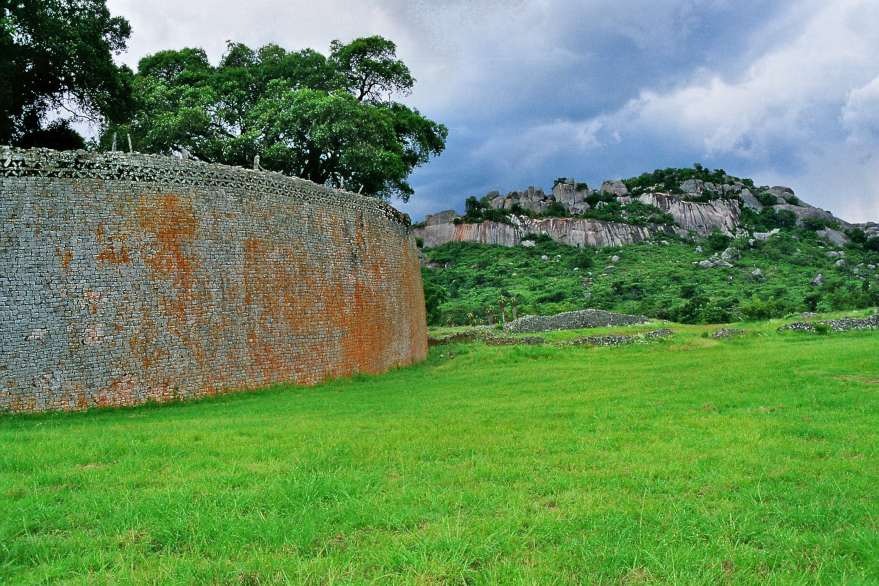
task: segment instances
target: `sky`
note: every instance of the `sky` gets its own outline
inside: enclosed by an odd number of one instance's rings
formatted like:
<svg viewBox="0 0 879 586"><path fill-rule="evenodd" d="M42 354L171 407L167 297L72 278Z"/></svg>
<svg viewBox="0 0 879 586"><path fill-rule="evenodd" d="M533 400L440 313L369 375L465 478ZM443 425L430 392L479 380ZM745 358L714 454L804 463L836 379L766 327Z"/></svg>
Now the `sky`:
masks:
<svg viewBox="0 0 879 586"><path fill-rule="evenodd" d="M417 79L412 95L402 101L450 129L445 152L409 176L415 192L409 203L390 202L417 222L427 214L449 209L463 212L466 197L538 187L549 191L557 177L571 177L596 189L604 180L626 178L665 167L690 167L696 163L769 186L791 186L799 198L853 223L879 220L879 0L185 0L107 0L111 13L127 18L133 27L127 51L117 59L135 68L140 57L162 50L201 46L217 64L229 39L255 48L272 42L290 50L310 48L327 55L332 40L380 35L397 43L397 55Z"/></svg>

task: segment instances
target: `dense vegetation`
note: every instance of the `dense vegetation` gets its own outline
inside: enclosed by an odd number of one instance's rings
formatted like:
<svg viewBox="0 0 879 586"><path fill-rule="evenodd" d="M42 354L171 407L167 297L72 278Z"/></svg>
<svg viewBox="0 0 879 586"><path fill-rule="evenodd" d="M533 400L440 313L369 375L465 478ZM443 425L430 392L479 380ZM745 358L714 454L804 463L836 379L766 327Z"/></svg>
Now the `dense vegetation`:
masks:
<svg viewBox="0 0 879 586"><path fill-rule="evenodd" d="M178 153L204 161L249 167L258 162L259 167L372 196L408 200L413 191L407 180L412 171L443 151L448 129L395 99L409 95L415 82L407 66L396 58L396 44L379 36L359 38L347 43L333 40L329 57L310 49L290 52L272 43L257 49L229 41L227 51L217 66L210 64L203 48L168 49L140 59L137 72L115 65L112 56L124 50L132 28L123 17L111 17L104 0L35 0L18 2L0 1L0 143L23 147L108 150L130 144L136 151L168 155ZM72 128L72 122L84 120L101 129L99 140L87 142Z"/></svg>
<svg viewBox="0 0 879 586"><path fill-rule="evenodd" d="M77 119L98 122L102 120L118 120L127 115L130 104L132 72L126 67L117 66L112 58L124 50L131 31L130 25L124 18L111 16L104 0L25 0L21 1L0 1L0 143L23 147L47 147L61 150L85 147L84 139L70 126L70 120ZM50 120L54 111L74 115L69 119Z"/></svg>
<svg viewBox="0 0 879 586"><path fill-rule="evenodd" d="M526 216L531 218L570 217L611 221L635 225L644 225L649 223L666 224L671 225L675 224L673 216L652 205L635 201L623 206L614 195L606 193L594 193L582 198L593 208L573 217L559 201L551 201L547 210L539 213L514 203L510 209L492 208L487 197L479 199L472 196L465 201L465 215L455 219L455 223L480 223L486 221L491 221L510 224L512 215Z"/></svg>
<svg viewBox="0 0 879 586"><path fill-rule="evenodd" d="M714 190L707 186L700 197L687 196L691 200L702 200L706 201L711 198L727 198L732 197L720 188L724 185L729 185L741 181L744 186L754 190L753 180L747 179L741 180L737 177L727 175L723 169L716 169L712 171L696 163L692 168L674 168L658 169L650 173L644 173L640 176L622 180L630 194L635 197L647 192L655 191L679 195L685 195L681 184L688 180L699 180L714 186Z"/></svg>
<svg viewBox="0 0 879 586"><path fill-rule="evenodd" d="M808 311L822 311L879 306L879 270L871 270L868 265L879 265L879 243L852 233L858 240L841 249L832 247L809 230L796 228L783 231L764 242L757 240L749 245L748 238L734 239L719 233L699 242L668 236L663 243L639 243L621 247L582 250L553 242L546 234L535 238L535 247L508 247L451 242L434 249L424 249L432 268L422 268L423 280L431 287L444 289L445 299L431 312L434 324L488 323L490 311L500 321L499 298L516 298L519 315L531 314L548 315L564 311L592 308L638 314L685 323L719 323L770 318ZM737 257L728 261L734 267L702 269L696 263L720 253L730 246ZM843 266L836 265L840 257L827 255L834 250L845 253ZM825 277L819 287L810 284L819 272ZM756 268L762 270L764 277L751 275ZM506 315L510 317L511 305L507 301Z"/></svg>
<svg viewBox="0 0 879 586"><path fill-rule="evenodd" d="M376 35L344 43L333 41L329 57L310 49L291 52L273 44L254 49L232 41L217 67L210 64L203 49L189 48L162 51L141 59L133 83L135 108L132 116L121 124L109 124L101 136L101 148L110 148L114 135L130 135L136 150L164 154L185 151L203 161L250 167L258 155L263 168L382 198L397 196L406 201L413 192L406 180L410 173L444 150L447 128L422 116L417 110L391 99L409 94L415 82L406 65L396 58L396 44Z"/></svg>
<svg viewBox="0 0 879 586"><path fill-rule="evenodd" d="M435 348L426 363L375 377L358 377L307 388L289 386L186 404L36 417L0 417L0 584L136 584L244 586L302 584L771 584L775 585L874 584L879 580L879 500L875 499L879 476L879 375L875 332L820 335L774 331L777 324L746 325L750 335L724 342L703 338L712 329L698 326L675 327L676 335L660 343L617 348L487 347L478 345Z"/></svg>

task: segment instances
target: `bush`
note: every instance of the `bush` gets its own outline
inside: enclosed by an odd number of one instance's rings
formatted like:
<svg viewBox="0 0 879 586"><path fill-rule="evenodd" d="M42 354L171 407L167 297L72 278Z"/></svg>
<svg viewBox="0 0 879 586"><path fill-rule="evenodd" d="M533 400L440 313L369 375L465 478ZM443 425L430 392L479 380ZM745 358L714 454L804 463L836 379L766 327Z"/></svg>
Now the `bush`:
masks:
<svg viewBox="0 0 879 586"><path fill-rule="evenodd" d="M707 240L707 244L712 250L717 251L725 250L731 241L731 237L717 230L712 230L712 231Z"/></svg>
<svg viewBox="0 0 879 586"><path fill-rule="evenodd" d="M862 229L856 228L854 229L846 229L845 234L851 239L853 243L864 244L867 240L867 235Z"/></svg>
<svg viewBox="0 0 879 586"><path fill-rule="evenodd" d="M764 206L772 206L777 204L778 200L776 196L769 193L763 192L765 193L759 193L755 195L756 199Z"/></svg>
<svg viewBox="0 0 879 586"><path fill-rule="evenodd" d="M549 206L547 210L543 215L550 217L566 217L570 216L567 210L561 202L557 201L552 201Z"/></svg>
<svg viewBox="0 0 879 586"><path fill-rule="evenodd" d="M570 256L567 262L567 266L572 269L576 268L582 270L590 269L594 264L594 254L591 254L585 251L582 251L577 254Z"/></svg>
<svg viewBox="0 0 879 586"><path fill-rule="evenodd" d="M448 300L448 295L445 289L429 281L423 279L424 293L427 325L439 325L442 323L440 306Z"/></svg>
<svg viewBox="0 0 879 586"><path fill-rule="evenodd" d="M745 319L756 321L782 317L787 313L785 304L781 301L771 297L765 300L760 299L755 293L748 302L744 302L740 305L739 310Z"/></svg>
<svg viewBox="0 0 879 586"><path fill-rule="evenodd" d="M805 229L817 232L828 228L834 229L838 229L839 227L838 223L826 218L812 217L814 218L807 218L803 220L803 225Z"/></svg>

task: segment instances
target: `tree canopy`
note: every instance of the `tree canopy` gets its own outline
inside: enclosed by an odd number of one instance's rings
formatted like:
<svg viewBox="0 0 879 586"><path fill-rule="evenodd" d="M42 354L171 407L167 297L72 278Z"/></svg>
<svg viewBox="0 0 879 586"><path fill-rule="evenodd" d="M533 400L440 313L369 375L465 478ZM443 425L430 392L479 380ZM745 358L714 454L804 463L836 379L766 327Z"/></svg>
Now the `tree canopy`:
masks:
<svg viewBox="0 0 879 586"><path fill-rule="evenodd" d="M76 118L97 122L123 119L128 113L132 71L114 64L113 55L123 51L131 31L129 23L122 17L111 17L104 0L0 0L0 143L28 146L50 146L54 148L74 148L83 146L82 139L65 120L47 121L47 115L54 110L66 110Z"/></svg>
<svg viewBox="0 0 879 586"><path fill-rule="evenodd" d="M239 43L230 43L219 65L212 67L204 50L191 48L158 52L141 60L134 78L134 115L124 124L109 124L102 138L102 146L107 147L113 132L130 133L137 150L168 154L185 150L199 160L249 167L258 154L261 167L374 196L407 200L413 191L406 180L413 170L444 150L447 129L393 98L408 95L415 82L406 66L395 57L396 46L391 41L375 36L344 43L333 41L329 58L311 49L291 52L273 44L255 50Z"/></svg>

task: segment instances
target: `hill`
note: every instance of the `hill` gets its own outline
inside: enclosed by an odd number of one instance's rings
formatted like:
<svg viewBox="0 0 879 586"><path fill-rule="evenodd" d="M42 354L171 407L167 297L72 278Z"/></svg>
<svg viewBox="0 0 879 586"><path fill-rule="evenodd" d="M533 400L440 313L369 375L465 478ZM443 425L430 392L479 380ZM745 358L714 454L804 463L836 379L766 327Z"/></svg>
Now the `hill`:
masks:
<svg viewBox="0 0 879 586"><path fill-rule="evenodd" d="M730 236L795 226L809 229L836 244L844 244L850 241L844 230L876 228L874 226L855 226L799 199L789 187L755 186L752 179L739 179L720 170L710 171L698 165L691 169L666 169L619 181L605 181L597 192L586 184L563 178L557 179L550 194L532 186L524 191L513 191L504 196L493 190L479 201L474 197L467 199L465 215L461 216L451 210L427 216L425 222L414 225L415 233L430 248L451 241L458 241L511 246L518 244L526 233L546 233L555 241L579 247L600 247L633 243L670 234L691 238L708 237L714 230Z"/></svg>
<svg viewBox="0 0 879 586"><path fill-rule="evenodd" d="M520 191L506 197L490 194L481 201L469 200L466 216L445 215L434 227L452 226L458 234L505 235L493 244L430 240L424 236L442 232L415 227L425 240L421 264L431 324L489 323L502 320L499 300L504 300L504 318L511 319L514 300L517 314L549 315L563 311L593 308L639 314L685 323L717 323L784 316L795 313L862 308L879 305L879 233L875 224L854 226L798 200L789 188L751 188L754 182L720 175L724 183L707 181L718 177L699 170L666 170L620 182L606 182L598 193L568 180L557 181L553 195ZM599 222L605 229L593 241L610 243L606 246L567 245L571 238L560 237L564 222ZM711 217L702 207L732 210L718 223L684 229L673 213L642 201L650 198L655 202L672 202L670 210L697 210L688 217ZM550 217L569 209L580 210L579 217ZM540 233L523 231L540 223L551 228ZM562 195L577 192L583 194L580 203ZM655 181L661 180L665 192L659 192Z"/></svg>

